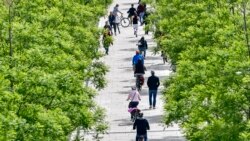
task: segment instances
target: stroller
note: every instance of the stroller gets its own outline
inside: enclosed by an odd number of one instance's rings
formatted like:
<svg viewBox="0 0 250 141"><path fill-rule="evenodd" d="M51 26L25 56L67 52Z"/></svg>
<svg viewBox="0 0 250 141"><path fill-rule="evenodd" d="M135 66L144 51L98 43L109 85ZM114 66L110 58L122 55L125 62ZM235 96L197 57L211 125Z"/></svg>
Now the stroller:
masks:
<svg viewBox="0 0 250 141"><path fill-rule="evenodd" d="M129 107L128 112L130 112L131 116L131 121L134 122L135 122L135 121L137 118L141 110L136 107L132 107L134 108L130 108Z"/></svg>

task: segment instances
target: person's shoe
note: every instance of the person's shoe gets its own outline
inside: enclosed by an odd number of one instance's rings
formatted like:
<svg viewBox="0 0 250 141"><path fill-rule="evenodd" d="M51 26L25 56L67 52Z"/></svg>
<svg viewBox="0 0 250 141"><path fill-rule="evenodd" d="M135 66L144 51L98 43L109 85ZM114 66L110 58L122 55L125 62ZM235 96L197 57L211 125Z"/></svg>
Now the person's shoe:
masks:
<svg viewBox="0 0 250 141"><path fill-rule="evenodd" d="M156 109L156 107L153 107L153 109Z"/></svg>
<svg viewBox="0 0 250 141"><path fill-rule="evenodd" d="M150 106L149 109L152 109L152 106Z"/></svg>

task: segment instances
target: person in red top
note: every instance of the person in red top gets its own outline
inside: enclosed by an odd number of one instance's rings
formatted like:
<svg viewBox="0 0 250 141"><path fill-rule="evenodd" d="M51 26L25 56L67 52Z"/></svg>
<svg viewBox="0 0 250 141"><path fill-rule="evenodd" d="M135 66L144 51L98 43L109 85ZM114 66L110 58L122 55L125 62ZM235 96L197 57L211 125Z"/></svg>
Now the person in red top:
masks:
<svg viewBox="0 0 250 141"><path fill-rule="evenodd" d="M140 3L137 8L137 13L140 18L140 22L142 26L143 23L143 19L145 11L145 9L144 4Z"/></svg>

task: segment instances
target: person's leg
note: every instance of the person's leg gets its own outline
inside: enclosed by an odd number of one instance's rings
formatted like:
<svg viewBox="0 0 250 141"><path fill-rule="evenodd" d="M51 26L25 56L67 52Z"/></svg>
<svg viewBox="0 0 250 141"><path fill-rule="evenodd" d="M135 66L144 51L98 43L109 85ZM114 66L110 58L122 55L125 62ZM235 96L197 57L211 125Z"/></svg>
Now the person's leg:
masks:
<svg viewBox="0 0 250 141"><path fill-rule="evenodd" d="M116 23L116 26L118 30L118 31L120 35L119 23Z"/></svg>
<svg viewBox="0 0 250 141"><path fill-rule="evenodd" d="M155 109L156 103L157 91L158 90L155 90L152 92L153 96L153 106Z"/></svg>
<svg viewBox="0 0 250 141"><path fill-rule="evenodd" d="M148 137L147 139L147 132L144 136L144 141L147 141Z"/></svg>
<svg viewBox="0 0 250 141"><path fill-rule="evenodd" d="M113 25L115 36L116 34L116 24L114 22Z"/></svg>
<svg viewBox="0 0 250 141"><path fill-rule="evenodd" d="M139 139L139 136L137 134L136 136L136 141L140 140Z"/></svg>
<svg viewBox="0 0 250 141"><path fill-rule="evenodd" d="M149 90L149 103L151 109L152 107L152 92L153 91Z"/></svg>
<svg viewBox="0 0 250 141"><path fill-rule="evenodd" d="M113 24L111 22L110 25L111 31L110 29L112 36L113 34Z"/></svg>
<svg viewBox="0 0 250 141"><path fill-rule="evenodd" d="M146 50L147 49L143 50L144 54L144 58L146 58Z"/></svg>
<svg viewBox="0 0 250 141"><path fill-rule="evenodd" d="M104 47L105 48L105 52L107 56L108 54L108 47Z"/></svg>
<svg viewBox="0 0 250 141"><path fill-rule="evenodd" d="M142 56L142 51L143 50L139 49L139 52Z"/></svg>

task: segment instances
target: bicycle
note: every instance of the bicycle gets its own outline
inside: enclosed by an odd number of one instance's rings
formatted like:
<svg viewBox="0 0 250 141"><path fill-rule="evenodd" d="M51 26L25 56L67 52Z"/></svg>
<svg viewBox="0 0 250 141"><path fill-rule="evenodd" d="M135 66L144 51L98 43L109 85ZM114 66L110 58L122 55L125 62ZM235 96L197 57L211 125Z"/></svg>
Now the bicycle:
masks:
<svg viewBox="0 0 250 141"><path fill-rule="evenodd" d="M125 17L124 18L122 14L120 17L120 22L122 27L124 27L124 28L129 26L131 22L130 19L131 18Z"/></svg>
<svg viewBox="0 0 250 141"><path fill-rule="evenodd" d="M141 91L142 86L144 82L144 79L143 74L136 74L136 87L138 91Z"/></svg>

